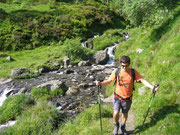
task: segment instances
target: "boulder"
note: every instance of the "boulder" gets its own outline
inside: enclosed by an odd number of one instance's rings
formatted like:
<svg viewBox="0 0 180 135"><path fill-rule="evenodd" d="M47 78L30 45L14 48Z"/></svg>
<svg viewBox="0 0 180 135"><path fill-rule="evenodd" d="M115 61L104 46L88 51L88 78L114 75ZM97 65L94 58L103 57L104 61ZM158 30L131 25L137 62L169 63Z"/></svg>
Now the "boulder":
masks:
<svg viewBox="0 0 180 135"><path fill-rule="evenodd" d="M84 66L91 66L91 63L88 61L80 61L78 64L79 67Z"/></svg>
<svg viewBox="0 0 180 135"><path fill-rule="evenodd" d="M49 90L60 89L66 90L67 89L65 83L61 81L57 80L53 80L49 81L45 83L41 84L35 87L39 89L45 88Z"/></svg>
<svg viewBox="0 0 180 135"><path fill-rule="evenodd" d="M7 56L6 59L9 61L14 61L14 60L11 56Z"/></svg>
<svg viewBox="0 0 180 135"><path fill-rule="evenodd" d="M64 68L67 68L69 64L70 60L68 56L65 56L63 60L64 64Z"/></svg>
<svg viewBox="0 0 180 135"><path fill-rule="evenodd" d="M39 68L38 71L40 73L46 73L50 71L50 68L46 66L43 66Z"/></svg>
<svg viewBox="0 0 180 135"><path fill-rule="evenodd" d="M94 58L92 58L95 63L98 64L102 65L106 64L109 59L109 57L107 53L107 49L103 50L101 50L96 53L93 57Z"/></svg>
<svg viewBox="0 0 180 135"><path fill-rule="evenodd" d="M25 76L29 74L30 74L30 70L26 68L14 68L16 69L12 69L11 74L12 79L13 78L17 78Z"/></svg>
<svg viewBox="0 0 180 135"><path fill-rule="evenodd" d="M71 87L70 86L66 93L66 95L73 95L78 93L79 91L80 90L76 87L74 86Z"/></svg>

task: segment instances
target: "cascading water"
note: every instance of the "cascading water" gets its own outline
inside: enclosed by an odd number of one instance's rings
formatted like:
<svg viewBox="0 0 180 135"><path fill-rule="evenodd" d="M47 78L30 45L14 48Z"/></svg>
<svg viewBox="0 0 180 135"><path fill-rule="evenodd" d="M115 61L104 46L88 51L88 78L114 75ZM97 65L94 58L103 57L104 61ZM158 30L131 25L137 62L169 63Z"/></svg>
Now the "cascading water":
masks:
<svg viewBox="0 0 180 135"><path fill-rule="evenodd" d="M5 100L6 100L7 96L6 97L7 93L8 93L12 90L8 88L6 88L2 93L0 96L0 108Z"/></svg>
<svg viewBox="0 0 180 135"><path fill-rule="evenodd" d="M18 121L10 121L5 124L1 125L0 126L0 133L4 128L12 126Z"/></svg>
<svg viewBox="0 0 180 135"><path fill-rule="evenodd" d="M11 79L4 81L0 81L1 86L0 89L0 93L1 91L0 96L0 108L2 106L4 102L7 98L7 94L13 90L12 88L7 86L6 83L10 82L12 80ZM2 125L0 125L0 132L5 128L11 126L12 126L18 121L14 120L16 121L10 121Z"/></svg>
<svg viewBox="0 0 180 135"><path fill-rule="evenodd" d="M104 66L108 67L112 67L115 66L114 53L116 46L118 43L116 43L112 46L107 48L107 54L109 55L109 59L106 65Z"/></svg>

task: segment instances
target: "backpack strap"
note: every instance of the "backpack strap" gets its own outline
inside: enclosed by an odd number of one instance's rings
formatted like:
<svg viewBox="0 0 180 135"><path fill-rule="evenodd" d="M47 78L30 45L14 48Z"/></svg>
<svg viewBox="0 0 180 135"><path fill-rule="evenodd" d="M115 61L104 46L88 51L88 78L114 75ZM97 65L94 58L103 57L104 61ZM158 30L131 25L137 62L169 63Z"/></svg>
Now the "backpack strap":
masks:
<svg viewBox="0 0 180 135"><path fill-rule="evenodd" d="M117 81L117 79L121 69L121 67L118 67L115 73L115 79L113 87L114 85L115 87L115 85ZM131 67L131 72L133 80L133 90L135 90L134 84L135 78L135 70L132 68Z"/></svg>
<svg viewBox="0 0 180 135"><path fill-rule="evenodd" d="M116 81L117 83L117 78L120 72L121 68L120 66L119 66L116 71L115 74L115 79L113 87L114 85L115 87Z"/></svg>
<svg viewBox="0 0 180 135"><path fill-rule="evenodd" d="M131 72L133 80L133 90L135 90L134 84L135 78L135 71L132 67L131 70Z"/></svg>

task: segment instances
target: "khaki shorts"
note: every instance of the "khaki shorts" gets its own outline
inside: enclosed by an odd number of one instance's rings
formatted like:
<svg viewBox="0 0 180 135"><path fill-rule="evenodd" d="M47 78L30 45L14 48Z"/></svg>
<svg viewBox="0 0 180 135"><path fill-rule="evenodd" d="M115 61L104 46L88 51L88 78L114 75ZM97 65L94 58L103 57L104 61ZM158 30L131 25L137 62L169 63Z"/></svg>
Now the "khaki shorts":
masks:
<svg viewBox="0 0 180 135"><path fill-rule="evenodd" d="M131 106L132 102L132 100L128 101L122 101L114 97L113 102L113 110L117 112L119 112L122 107L122 113L126 113L124 114L128 113L129 110Z"/></svg>

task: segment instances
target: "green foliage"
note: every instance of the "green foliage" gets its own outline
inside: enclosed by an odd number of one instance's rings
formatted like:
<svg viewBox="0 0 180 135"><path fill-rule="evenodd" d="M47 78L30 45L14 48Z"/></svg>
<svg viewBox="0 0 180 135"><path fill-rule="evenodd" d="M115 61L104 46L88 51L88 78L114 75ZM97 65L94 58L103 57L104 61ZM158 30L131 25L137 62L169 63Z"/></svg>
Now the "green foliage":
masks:
<svg viewBox="0 0 180 135"><path fill-rule="evenodd" d="M28 50L11 52L0 52L0 55L5 55L6 57L0 57L0 77L9 77L13 68L18 68L25 67L29 69L32 73L32 74L28 75L27 78L31 77L35 77L38 76L39 73L34 73L32 72L37 72L38 69L45 66L46 67L50 70L58 69L58 65L57 67L55 63L57 63L62 64L62 60L64 56L62 50L62 46L60 42L55 47L55 45L47 47L47 46L37 48L32 50ZM8 61L6 58L8 56L12 56L10 57L14 59L14 61Z"/></svg>
<svg viewBox="0 0 180 135"><path fill-rule="evenodd" d="M82 60L86 60L90 58L93 54L93 52L88 48L83 47L80 42L80 39L76 38L77 39L66 39L66 40L63 45L64 49L63 47L63 51L67 57L68 56L70 59L70 63L76 63Z"/></svg>
<svg viewBox="0 0 180 135"><path fill-rule="evenodd" d="M55 98L60 97L60 96L65 94L65 91L61 90L63 89L58 89L52 90L52 91L45 88L41 89L33 88L31 91L31 95L33 98L34 99L37 101L38 100L46 100L44 101L48 100L52 100L50 99Z"/></svg>
<svg viewBox="0 0 180 135"><path fill-rule="evenodd" d="M70 5L63 3L58 3L57 1L56 5L50 3L50 7L54 8L56 9L51 9L45 4L38 5L38 4L33 5L26 7L20 7L13 4L6 4L0 3L0 7L4 10L0 12L3 16L2 22L0 26L0 50L14 50L14 51L26 49L33 49L45 45L49 45L53 42L57 42L66 40L68 38L81 37L82 39L86 39L94 35L94 33L101 33L109 27L113 26L114 17L118 16L111 11L105 6L100 4L95 6L90 5L92 4L78 5ZM105 27L99 27L99 29L94 29L95 25L100 25ZM118 24L123 26L123 22ZM14 8L7 8L11 6ZM49 1L51 3L55 1ZM121 22L125 21L122 19ZM6 11L6 13L3 12ZM30 2L32 1L27 1Z"/></svg>
<svg viewBox="0 0 180 135"><path fill-rule="evenodd" d="M61 117L56 109L52 106L45 102L38 102L37 105L24 112L18 120L16 124L14 126L6 128L6 129L1 132L1 135L5 135L9 134L14 135L20 134L27 135L31 134L34 135L48 135L52 134L52 131L57 128Z"/></svg>
<svg viewBox="0 0 180 135"><path fill-rule="evenodd" d="M102 36L98 37L93 40L93 46L95 50L102 50L106 48L107 47L112 46L115 42L120 41L118 42L123 41L123 36L122 31L116 29L114 30L109 29L111 30L107 30Z"/></svg>
<svg viewBox="0 0 180 135"><path fill-rule="evenodd" d="M153 1L145 0L112 0L110 3L110 5L111 9L112 9L126 17L126 19L130 21L131 25L138 26L142 24L148 25L148 26L161 23L162 22L170 15L171 15L172 10L178 5L178 0L170 0L172 1L166 0L151 0Z"/></svg>
<svg viewBox="0 0 180 135"><path fill-rule="evenodd" d="M16 95L12 97L7 98L3 104L1 108L0 106L0 124L2 124L10 120L18 119L16 118L21 115L24 110L26 110L31 107L34 103L34 101L29 97L24 94L19 94L21 95Z"/></svg>
<svg viewBox="0 0 180 135"><path fill-rule="evenodd" d="M89 133L87 134L94 135L91 133L95 133L93 134L96 135L101 132L99 131L101 130L97 129L95 130L98 132L93 132L93 129L98 126L99 129L99 108L98 105L96 105L92 107L88 109L87 109L73 120L74 121L70 121L60 128L57 134L66 135L66 134L71 135L80 135L84 133L84 132ZM102 109L102 117L104 121L106 119L104 118L108 118L112 117L112 113L111 106L105 105L103 105L101 109ZM87 129L89 129L88 132L87 131ZM93 128L90 127L92 126ZM94 124L96 125L93 125Z"/></svg>

